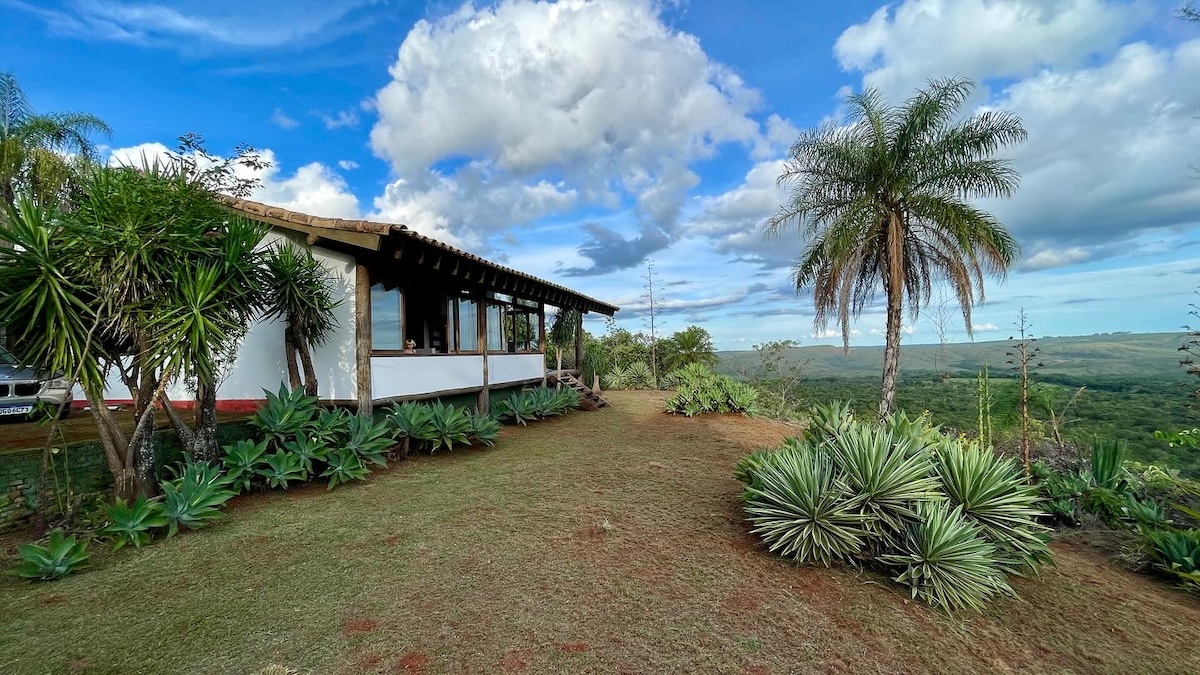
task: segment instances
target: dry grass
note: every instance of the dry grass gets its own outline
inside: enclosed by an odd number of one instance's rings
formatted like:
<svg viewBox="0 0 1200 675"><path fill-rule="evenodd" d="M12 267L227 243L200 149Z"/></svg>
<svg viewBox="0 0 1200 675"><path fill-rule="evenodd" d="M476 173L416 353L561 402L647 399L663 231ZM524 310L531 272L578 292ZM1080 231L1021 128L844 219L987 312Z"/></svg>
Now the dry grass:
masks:
<svg viewBox="0 0 1200 675"><path fill-rule="evenodd" d="M885 579L869 573L793 567L762 552L743 524L731 468L735 459L753 447L774 443L788 433L780 424L740 418L687 419L660 414L657 393L617 393L613 408L505 431L498 447L417 459L330 494L319 486L242 500L223 524L143 549L99 556L91 571L46 585L0 580L0 672L254 672L274 663L309 672L950 672L1195 672L1200 670L1200 601L1113 566L1079 544L1057 544L1058 566L1015 585L1024 601L1001 602L985 615L950 618L910 601Z"/></svg>

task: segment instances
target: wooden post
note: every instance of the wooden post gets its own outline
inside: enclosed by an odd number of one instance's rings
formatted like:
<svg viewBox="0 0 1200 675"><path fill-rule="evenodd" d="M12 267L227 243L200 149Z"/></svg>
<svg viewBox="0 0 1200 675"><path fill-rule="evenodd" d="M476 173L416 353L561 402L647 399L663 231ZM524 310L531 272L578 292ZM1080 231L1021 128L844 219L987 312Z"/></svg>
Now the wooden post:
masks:
<svg viewBox="0 0 1200 675"><path fill-rule="evenodd" d="M372 343L370 303L370 289L371 285L368 267L360 263L355 267L355 347L357 398L358 414L370 417L373 413L372 397L371 356Z"/></svg>
<svg viewBox="0 0 1200 675"><path fill-rule="evenodd" d="M489 374L488 369L487 319L488 311L486 292L482 291L477 295L479 304L477 313L478 333L478 344L482 357L482 379L483 385L478 397L477 412L481 414L487 414L490 410Z"/></svg>
<svg viewBox="0 0 1200 675"><path fill-rule="evenodd" d="M579 372L582 377L582 367L584 350L583 345L583 313L581 309L578 315L578 321L575 332L575 361L574 366Z"/></svg>

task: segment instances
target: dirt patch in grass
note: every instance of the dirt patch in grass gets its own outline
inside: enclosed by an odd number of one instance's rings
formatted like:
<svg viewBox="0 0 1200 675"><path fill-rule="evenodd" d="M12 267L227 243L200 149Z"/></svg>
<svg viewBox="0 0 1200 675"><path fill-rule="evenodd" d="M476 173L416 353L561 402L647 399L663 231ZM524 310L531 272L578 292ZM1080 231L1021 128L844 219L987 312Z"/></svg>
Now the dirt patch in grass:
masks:
<svg viewBox="0 0 1200 675"><path fill-rule="evenodd" d="M371 479L326 492L323 485L241 498L221 524L116 555L97 548L90 570L44 586L0 578L0 672L65 672L86 661L88 672L253 672L271 663L286 663L302 672L484 672L967 673L1042 672L1195 672L1200 670L1200 601L1112 564L1091 548L1068 540L1054 544L1058 563L1036 578L1014 580L1021 599L996 602L984 615L947 616L918 603L883 575L846 569L800 568L766 554L746 528L731 468L750 449L775 444L797 429L768 421L723 415L690 419L661 413L662 395L652 392L613 392L611 409L505 430L495 448L420 457L372 474ZM179 627L168 641L146 626Z"/></svg>

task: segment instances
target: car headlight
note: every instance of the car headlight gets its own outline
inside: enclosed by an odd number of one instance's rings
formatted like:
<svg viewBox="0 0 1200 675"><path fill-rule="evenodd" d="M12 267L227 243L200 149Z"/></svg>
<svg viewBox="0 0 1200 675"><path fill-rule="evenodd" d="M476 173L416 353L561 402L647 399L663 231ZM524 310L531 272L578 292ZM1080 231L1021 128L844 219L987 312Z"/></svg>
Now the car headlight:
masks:
<svg viewBox="0 0 1200 675"><path fill-rule="evenodd" d="M43 390L63 390L72 388L73 384L71 380L63 378L58 378L47 381L43 387Z"/></svg>

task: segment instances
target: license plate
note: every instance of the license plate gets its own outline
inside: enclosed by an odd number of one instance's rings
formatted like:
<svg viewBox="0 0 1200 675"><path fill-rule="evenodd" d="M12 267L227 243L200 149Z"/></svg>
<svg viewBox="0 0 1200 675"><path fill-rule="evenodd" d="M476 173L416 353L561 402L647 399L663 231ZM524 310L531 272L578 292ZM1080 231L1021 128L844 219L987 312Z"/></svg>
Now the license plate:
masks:
<svg viewBox="0 0 1200 675"><path fill-rule="evenodd" d="M33 411L33 405L16 405L14 406L0 406L0 415L19 415L28 414Z"/></svg>

